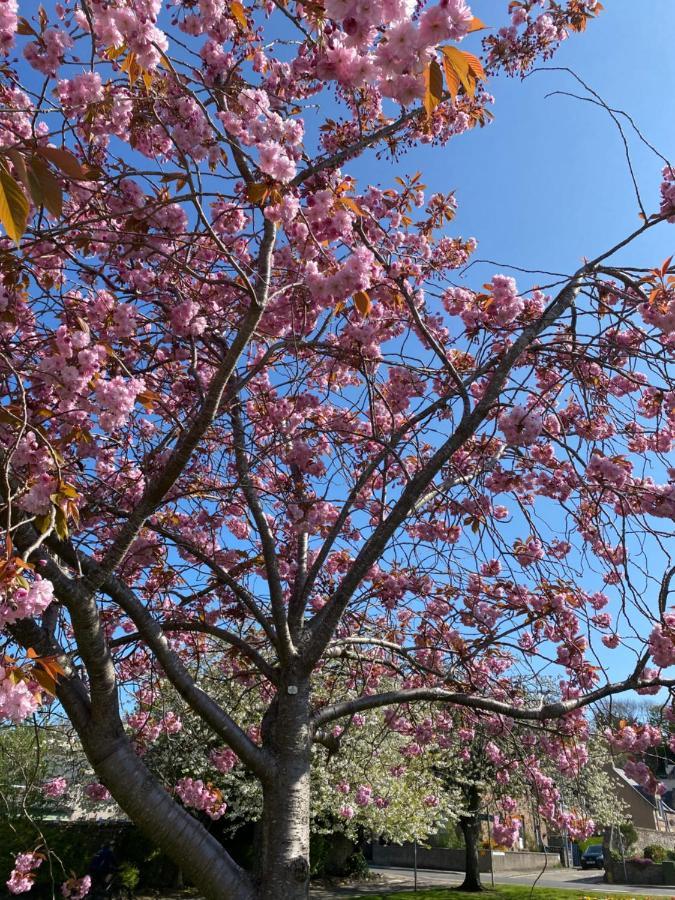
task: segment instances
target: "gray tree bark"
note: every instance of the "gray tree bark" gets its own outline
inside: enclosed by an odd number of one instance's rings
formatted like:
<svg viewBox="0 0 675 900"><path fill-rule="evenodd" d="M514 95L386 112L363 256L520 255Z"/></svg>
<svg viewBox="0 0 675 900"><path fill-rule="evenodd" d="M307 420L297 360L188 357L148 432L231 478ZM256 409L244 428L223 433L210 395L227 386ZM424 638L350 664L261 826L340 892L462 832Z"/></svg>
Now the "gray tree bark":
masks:
<svg viewBox="0 0 675 900"><path fill-rule="evenodd" d="M476 786L471 784L465 792L465 797L468 807L468 813L460 817L459 823L465 842L465 878L458 890L469 892L479 892L483 890L480 874L478 847L480 835L480 826L479 811L480 795Z"/></svg>
<svg viewBox="0 0 675 900"><path fill-rule="evenodd" d="M257 893L248 874L235 863L216 839L162 788L130 746L126 736L114 741L83 737L83 745L98 776L130 819L165 853L176 863L187 877L207 900L257 900Z"/></svg>
<svg viewBox="0 0 675 900"><path fill-rule="evenodd" d="M263 741L266 749L276 761L274 777L263 785L262 855L259 900L306 900L309 895L309 873L310 767L311 739L309 681L283 685L263 724Z"/></svg>

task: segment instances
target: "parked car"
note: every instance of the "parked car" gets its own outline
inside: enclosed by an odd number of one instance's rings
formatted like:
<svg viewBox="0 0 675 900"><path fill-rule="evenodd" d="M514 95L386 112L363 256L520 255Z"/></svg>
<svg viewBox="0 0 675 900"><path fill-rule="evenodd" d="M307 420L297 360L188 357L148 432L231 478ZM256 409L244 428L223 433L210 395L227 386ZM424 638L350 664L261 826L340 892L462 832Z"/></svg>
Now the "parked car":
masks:
<svg viewBox="0 0 675 900"><path fill-rule="evenodd" d="M594 844L588 846L581 856L580 864L582 869L595 868L604 868L603 849L602 844Z"/></svg>

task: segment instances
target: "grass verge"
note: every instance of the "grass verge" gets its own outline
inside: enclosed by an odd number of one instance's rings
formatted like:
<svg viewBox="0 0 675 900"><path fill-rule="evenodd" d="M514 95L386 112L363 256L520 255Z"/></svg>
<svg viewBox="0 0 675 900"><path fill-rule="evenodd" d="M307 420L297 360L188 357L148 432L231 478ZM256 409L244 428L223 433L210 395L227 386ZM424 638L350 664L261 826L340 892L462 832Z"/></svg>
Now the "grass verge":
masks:
<svg viewBox="0 0 675 900"><path fill-rule="evenodd" d="M473 900L525 900L530 897L534 900L669 900L663 895L659 896L627 893L596 892L589 894L582 891L551 888L538 888L532 889L523 885L508 885L485 890L477 895L449 889L437 889L421 890L417 892L388 892L365 895L352 900Z"/></svg>

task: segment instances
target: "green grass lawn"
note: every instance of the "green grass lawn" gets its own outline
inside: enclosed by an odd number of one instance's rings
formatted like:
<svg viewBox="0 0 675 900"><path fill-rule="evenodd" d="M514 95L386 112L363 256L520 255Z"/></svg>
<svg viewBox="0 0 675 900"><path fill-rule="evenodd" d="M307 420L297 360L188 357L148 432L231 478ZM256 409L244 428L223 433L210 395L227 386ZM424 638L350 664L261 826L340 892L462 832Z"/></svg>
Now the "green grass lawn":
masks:
<svg viewBox="0 0 675 900"><path fill-rule="evenodd" d="M501 900L506 897L512 900L524 900L531 896L535 900L585 900L653 900L668 900L662 895L658 898L649 895L626 893L618 894L595 892L590 894L575 890L561 890L553 888L535 888L533 892L529 887L521 885L498 886L493 890L486 890L479 894L470 894L456 890L440 889L421 890L416 893L410 892L390 892L369 894L353 900L470 900L474 898L482 900Z"/></svg>

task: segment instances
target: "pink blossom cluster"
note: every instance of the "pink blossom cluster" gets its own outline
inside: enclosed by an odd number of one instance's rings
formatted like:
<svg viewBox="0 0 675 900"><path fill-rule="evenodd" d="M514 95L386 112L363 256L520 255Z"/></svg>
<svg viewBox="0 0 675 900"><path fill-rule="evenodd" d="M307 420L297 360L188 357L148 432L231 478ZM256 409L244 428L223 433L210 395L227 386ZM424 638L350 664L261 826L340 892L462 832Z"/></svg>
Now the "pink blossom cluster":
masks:
<svg viewBox="0 0 675 900"><path fill-rule="evenodd" d="M489 298L486 308L487 324L495 324L499 326L506 326L515 320L523 311L525 305L523 300L518 294L516 282L512 277L501 275L495 275L488 287L489 293Z"/></svg>
<svg viewBox="0 0 675 900"><path fill-rule="evenodd" d="M521 566L527 567L544 558L545 554L542 543L538 538L530 537L525 540L519 540L514 543L514 555Z"/></svg>
<svg viewBox="0 0 675 900"><path fill-rule="evenodd" d="M13 587L0 601L0 628L6 625L11 624L21 619L39 615L53 602L53 587L50 581L36 575L27 587Z"/></svg>
<svg viewBox="0 0 675 900"><path fill-rule="evenodd" d="M564 811L557 814L554 819L556 827L560 830L566 830L572 840L582 840L592 835L596 829L596 824L593 819L571 812Z"/></svg>
<svg viewBox="0 0 675 900"><path fill-rule="evenodd" d="M111 794L105 786L99 782L91 782L85 786L84 793L87 798L93 802L106 802L111 800Z"/></svg>
<svg viewBox="0 0 675 900"><path fill-rule="evenodd" d="M379 274L380 268L371 251L364 247L357 247L345 260L333 274L327 274L322 272L317 264L312 262L307 265L306 274L307 284L315 300L324 306L340 301L344 301L358 291L367 291Z"/></svg>
<svg viewBox="0 0 675 900"><path fill-rule="evenodd" d="M364 807L370 805L373 800L373 794L372 787L368 785L360 785L355 792L355 801L358 806Z"/></svg>
<svg viewBox="0 0 675 900"><path fill-rule="evenodd" d="M443 305L450 314L459 315L468 331L472 332L479 328L504 329L514 325L527 309L529 317L534 317L540 312L543 305L543 295L538 294L526 302L519 294L516 282L512 277L496 274L491 282L485 285L486 294L478 294L465 288L455 287L448 288L443 295Z"/></svg>
<svg viewBox="0 0 675 900"><path fill-rule="evenodd" d="M604 733L609 743L616 749L622 752L640 753L660 744L662 737L660 730L654 726L647 724L637 726L626 725L618 730L606 729Z"/></svg>
<svg viewBox="0 0 675 900"><path fill-rule="evenodd" d="M630 760L624 765L624 770L627 776L635 781L644 788L652 795L659 795L665 793L665 786L659 783L649 767L644 761Z"/></svg>
<svg viewBox="0 0 675 900"><path fill-rule="evenodd" d="M662 172L663 180L661 186L661 214L669 216L668 221L672 223L675 222L675 169L669 166L665 166Z"/></svg>
<svg viewBox="0 0 675 900"><path fill-rule="evenodd" d="M277 182L289 183L296 174L298 161L301 157L301 146L304 133L303 123L299 120L291 118L285 119L271 109L269 95L262 90L246 88L239 95L238 100L239 112L231 110L218 114L226 130L243 144L256 149L258 153L258 168Z"/></svg>
<svg viewBox="0 0 675 900"><path fill-rule="evenodd" d="M594 453L586 469L586 476L590 481L597 482L604 485L610 485L615 488L623 488L629 480L632 467L630 461L620 458L611 459L598 453Z"/></svg>
<svg viewBox="0 0 675 900"><path fill-rule="evenodd" d="M415 6L408 0L378 0L365 4L350 0L327 0L326 14L343 28L332 32L317 60L317 73L321 79L334 79L347 88L358 88L368 84L374 84L383 95L405 106L421 98L424 88L423 71L435 48L444 41L458 41L467 34L472 18L471 11L463 0L448 0L425 9L416 22L411 18Z"/></svg>
<svg viewBox="0 0 675 900"><path fill-rule="evenodd" d="M671 289L664 293L658 301L641 304L639 310L645 322L659 329L663 334L665 339L670 340L675 332L675 292ZM675 221L675 215L672 220Z"/></svg>
<svg viewBox="0 0 675 900"><path fill-rule="evenodd" d="M102 428L107 431L114 431L122 427L127 421L136 401L136 397L144 388L144 380L137 378L124 378L120 376L116 376L108 380L99 380L95 390L95 394L100 411L99 420Z"/></svg>
<svg viewBox="0 0 675 900"><path fill-rule="evenodd" d="M653 629L650 635L649 642L649 649L655 664L661 668L675 665L675 612L667 612L663 614L663 620L662 624L657 624Z"/></svg>
<svg viewBox="0 0 675 900"><path fill-rule="evenodd" d="M587 14L594 15L598 6L598 0L575 0L566 4L548 0L548 9L540 10L547 5L547 0L521 0L511 4L511 21L509 25L500 29L496 35L491 35L487 41L489 49L489 61L494 67L502 66L510 73L523 72L529 69L538 56L551 57L556 44L568 38L570 24L578 30L581 16Z"/></svg>
<svg viewBox="0 0 675 900"><path fill-rule="evenodd" d="M18 854L15 859L14 867L6 884L10 893L15 894L24 893L31 890L36 876L34 871L42 864L44 857L40 854L31 851Z"/></svg>
<svg viewBox="0 0 675 900"><path fill-rule="evenodd" d="M43 796L53 799L62 797L66 792L68 788L68 780L64 777L56 777L42 784L42 792Z"/></svg>
<svg viewBox="0 0 675 900"><path fill-rule="evenodd" d="M228 747L214 750L209 754L209 759L213 766L220 772L224 774L228 773L234 768L238 761L237 755Z"/></svg>
<svg viewBox="0 0 675 900"><path fill-rule="evenodd" d="M162 734L175 734L181 731L183 726L182 719L172 711L168 711L160 720L155 720L149 712L141 711L128 716L127 721L130 727L136 732L136 737L142 742L154 743Z"/></svg>
<svg viewBox="0 0 675 900"><path fill-rule="evenodd" d="M138 66L143 70L152 71L159 65L162 53L168 50L168 40L164 32L156 25L162 6L162 0L118 0L114 6L103 0L91 0L90 4L93 21L93 30L97 43L103 48L120 47L124 46L134 53ZM83 31L89 31L89 21L83 13L75 16Z"/></svg>
<svg viewBox="0 0 675 900"><path fill-rule="evenodd" d="M23 721L38 708L40 701L40 693L36 686L33 691L23 679L15 680L7 669L0 666L0 720L8 720L15 723Z"/></svg>
<svg viewBox="0 0 675 900"><path fill-rule="evenodd" d="M189 337L197 337L205 331L207 326L206 318L200 314L201 311L199 305L193 301L188 299L182 302L173 308L170 315L170 319L173 330L178 336Z"/></svg>
<svg viewBox="0 0 675 900"><path fill-rule="evenodd" d="M20 507L27 512L36 515L44 515L49 512L52 504L51 497L57 488L57 481L54 477L47 473L43 472L29 484L28 490L20 497L19 502Z"/></svg>
<svg viewBox="0 0 675 900"><path fill-rule="evenodd" d="M14 44L18 19L18 0L0 0L0 52L6 55L10 51Z"/></svg>
<svg viewBox="0 0 675 900"><path fill-rule="evenodd" d="M68 33L59 28L47 28L36 40L27 44L24 49L24 55L31 66L46 76L52 76L56 75L57 70L63 62L65 53L73 44L73 40Z"/></svg>
<svg viewBox="0 0 675 900"><path fill-rule="evenodd" d="M61 893L65 900L81 900L89 894L92 884L91 876L87 875L80 878L72 878L63 883L61 887Z"/></svg>
<svg viewBox="0 0 675 900"><path fill-rule="evenodd" d="M176 785L175 789L176 793L185 805L204 812L213 820L221 818L227 810L227 804L223 802L221 792L210 784L206 784L200 779L193 779L189 777L183 777Z"/></svg>
<svg viewBox="0 0 675 900"><path fill-rule="evenodd" d="M67 115L80 115L85 112L90 104L100 102L104 95L101 77L98 72L85 72L67 80L59 80L57 86L59 101Z"/></svg>
<svg viewBox="0 0 675 900"><path fill-rule="evenodd" d="M499 427L503 433L506 443L512 446L528 446L534 443L541 434L544 424L543 414L531 408L519 404L514 406L509 410L500 414L498 421Z"/></svg>
<svg viewBox="0 0 675 900"><path fill-rule="evenodd" d="M511 818L511 819L502 820L499 816L494 816L492 826L492 833L495 843L499 846L506 847L510 847L514 846L520 836L520 824L519 820Z"/></svg>

